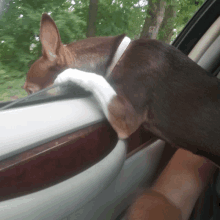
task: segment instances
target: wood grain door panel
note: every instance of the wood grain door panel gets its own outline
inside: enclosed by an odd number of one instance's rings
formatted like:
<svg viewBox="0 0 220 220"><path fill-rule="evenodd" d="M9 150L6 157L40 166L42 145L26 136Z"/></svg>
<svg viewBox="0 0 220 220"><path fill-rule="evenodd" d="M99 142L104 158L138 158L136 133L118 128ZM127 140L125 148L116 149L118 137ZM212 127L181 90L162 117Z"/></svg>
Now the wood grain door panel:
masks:
<svg viewBox="0 0 220 220"><path fill-rule="evenodd" d="M0 162L0 199L1 201L14 198L34 192L48 187L58 183L74 176L95 164L105 157L109 153L113 150L118 140L117 136L115 132L107 121L103 121L92 125L39 146L16 155L6 159ZM131 156L133 151L133 153L137 152L143 144L155 138L152 134L140 127L127 141L128 147L127 156Z"/></svg>

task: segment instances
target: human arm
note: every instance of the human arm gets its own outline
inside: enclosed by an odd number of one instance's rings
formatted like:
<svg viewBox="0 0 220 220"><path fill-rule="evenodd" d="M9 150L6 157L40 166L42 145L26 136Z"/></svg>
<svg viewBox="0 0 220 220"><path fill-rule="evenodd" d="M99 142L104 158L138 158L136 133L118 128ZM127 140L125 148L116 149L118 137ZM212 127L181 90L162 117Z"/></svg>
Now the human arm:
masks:
<svg viewBox="0 0 220 220"><path fill-rule="evenodd" d="M134 203L131 207L127 216L127 220L152 220L156 219L161 220L186 220L189 218L195 204L199 196L204 189L216 168L210 161L205 158L195 155L188 151L182 149L178 149L164 170L150 189L147 189Z"/></svg>

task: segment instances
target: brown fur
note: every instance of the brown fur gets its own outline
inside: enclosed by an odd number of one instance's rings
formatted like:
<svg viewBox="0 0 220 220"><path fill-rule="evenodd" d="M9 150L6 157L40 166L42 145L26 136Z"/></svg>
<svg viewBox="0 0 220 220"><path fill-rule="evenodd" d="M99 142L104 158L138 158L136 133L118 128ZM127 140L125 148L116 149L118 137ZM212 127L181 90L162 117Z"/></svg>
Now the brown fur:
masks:
<svg viewBox="0 0 220 220"><path fill-rule="evenodd" d="M97 74L104 75L106 74L106 70L110 64L112 59L115 52L125 35L124 34L119 36L113 37L108 37L90 38L76 42L67 45L63 45L61 41L59 32L53 20L47 14L43 14L41 20L40 37L42 45L42 55L39 59L34 62L28 71L26 81L23 87L29 94L36 92L53 84L54 80L60 72L68 68L74 68L90 72L96 72Z"/></svg>
<svg viewBox="0 0 220 220"><path fill-rule="evenodd" d="M211 77L199 66L185 55L178 50L171 46L156 40L146 39L140 39L132 42L127 49L113 70L108 80L118 94L117 98L113 99L109 107L110 117L110 122L122 138L128 136L132 133L142 124L149 130L155 134L160 138L174 145L188 150L196 154L204 156L216 163L220 166L220 159L219 138L220 128L219 124L220 120L219 83L218 79ZM57 75L62 71L70 67L96 73L105 76L107 67L109 66L116 50L124 36L90 38L64 46L61 41L55 22L45 13L42 17L40 33L43 55L33 64L28 72L24 88L29 93L33 93L52 84Z"/></svg>
<svg viewBox="0 0 220 220"><path fill-rule="evenodd" d="M220 157L219 141L220 125L219 127L220 117L219 111L220 107L219 94L220 94L219 85L219 80L214 77L210 77L205 70L204 70L189 58L174 47L158 41L149 39L140 39L132 42L122 59L118 63L114 69L110 79L109 80L113 87L118 91L123 91L124 98L129 101L148 129L161 138L171 143L186 149L192 152L206 157L220 165L219 155Z"/></svg>

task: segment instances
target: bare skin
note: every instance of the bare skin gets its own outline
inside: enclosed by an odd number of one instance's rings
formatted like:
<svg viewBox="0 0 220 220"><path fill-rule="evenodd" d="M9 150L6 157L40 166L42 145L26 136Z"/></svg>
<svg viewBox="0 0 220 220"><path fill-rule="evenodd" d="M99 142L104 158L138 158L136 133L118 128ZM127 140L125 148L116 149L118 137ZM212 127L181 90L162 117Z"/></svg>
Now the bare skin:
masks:
<svg viewBox="0 0 220 220"><path fill-rule="evenodd" d="M217 167L211 162L205 158L195 155L188 151L182 149L178 149L162 173L150 189L146 190L134 203L131 207L128 213L126 220L156 220L154 219L163 220L187 220L190 216L194 206L199 196L206 186L209 180L213 174Z"/></svg>

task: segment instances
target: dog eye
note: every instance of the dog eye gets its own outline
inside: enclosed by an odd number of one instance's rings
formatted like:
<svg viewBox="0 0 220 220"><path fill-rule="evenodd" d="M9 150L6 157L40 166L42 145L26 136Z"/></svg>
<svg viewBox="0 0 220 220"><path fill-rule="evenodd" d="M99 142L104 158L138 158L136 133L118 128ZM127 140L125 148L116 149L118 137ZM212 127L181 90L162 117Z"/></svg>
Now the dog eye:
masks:
<svg viewBox="0 0 220 220"><path fill-rule="evenodd" d="M27 90L28 95L30 95L34 92L32 90L28 89Z"/></svg>

